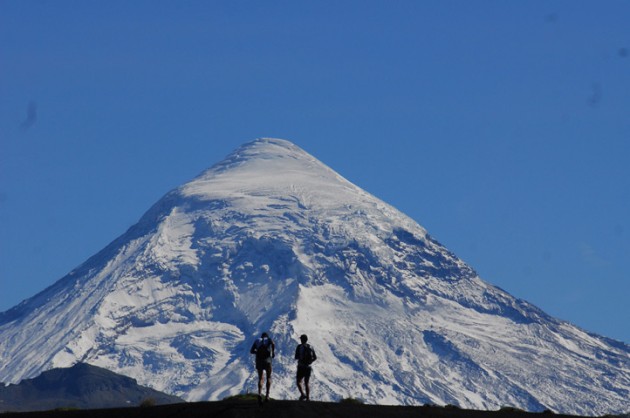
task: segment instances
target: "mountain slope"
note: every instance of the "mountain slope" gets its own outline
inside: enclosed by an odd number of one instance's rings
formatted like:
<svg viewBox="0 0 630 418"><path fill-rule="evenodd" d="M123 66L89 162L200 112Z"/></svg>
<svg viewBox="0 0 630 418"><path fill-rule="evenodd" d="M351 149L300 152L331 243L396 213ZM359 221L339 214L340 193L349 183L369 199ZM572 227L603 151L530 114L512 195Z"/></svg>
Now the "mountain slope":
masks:
<svg viewBox="0 0 630 418"><path fill-rule="evenodd" d="M78 363L70 368L48 370L36 378L24 380L17 385L0 386L0 411L31 411L70 407L75 408L107 408L137 406L146 401L152 404L161 404L182 403L181 399L138 385L134 379L116 374L104 369L82 363Z"/></svg>
<svg viewBox="0 0 630 418"><path fill-rule="evenodd" d="M551 409L565 413L596 414L625 411L630 393L630 350L628 345L584 332L481 280L474 271L432 238L413 220L351 183L290 142L264 138L245 145L195 179L167 194L131 229L83 265L41 293L0 315L0 380L14 382L53 367L67 366L81 360L136 378L142 384L192 400L217 399L256 387L248 348L261 331L270 331L278 346L272 397L295 397L292 356L298 334L307 333L318 352L313 389L316 398L360 397L370 402L388 404L456 404L463 407L495 409L506 404L530 410Z"/></svg>

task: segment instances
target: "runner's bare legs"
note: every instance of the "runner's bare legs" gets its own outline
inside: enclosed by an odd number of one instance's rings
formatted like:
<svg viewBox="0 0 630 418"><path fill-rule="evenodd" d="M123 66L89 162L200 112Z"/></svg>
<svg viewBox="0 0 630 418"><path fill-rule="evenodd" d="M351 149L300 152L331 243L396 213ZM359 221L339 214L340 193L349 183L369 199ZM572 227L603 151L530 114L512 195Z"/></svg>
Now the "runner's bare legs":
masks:
<svg viewBox="0 0 630 418"><path fill-rule="evenodd" d="M265 400L268 401L269 399L269 393L271 385L271 380L272 368L271 364L269 364L266 370L267 377L266 386L266 395Z"/></svg>
<svg viewBox="0 0 630 418"><path fill-rule="evenodd" d="M309 383L310 377L306 377L304 378L305 388L306 400L309 401L310 399L310 390Z"/></svg>
<svg viewBox="0 0 630 418"><path fill-rule="evenodd" d="M258 372L258 398L260 401L262 394L261 396L263 381L263 369L259 369Z"/></svg>
<svg viewBox="0 0 630 418"><path fill-rule="evenodd" d="M271 384L272 365L271 367L270 363L265 369L258 369L258 393L259 399L262 399L262 389L264 377L263 378L263 373L266 373L266 392L265 401L269 401L269 395Z"/></svg>
<svg viewBox="0 0 630 418"><path fill-rule="evenodd" d="M304 377L300 376L300 377L296 379L298 388L301 396L300 399L303 399L310 400L310 394L309 377ZM304 383L304 389L302 385L302 384L302 380Z"/></svg>
<svg viewBox="0 0 630 418"><path fill-rule="evenodd" d="M306 396L302 387L302 379L303 378L299 377L296 379L298 390L299 388L300 396L301 394L300 399L304 398Z"/></svg>

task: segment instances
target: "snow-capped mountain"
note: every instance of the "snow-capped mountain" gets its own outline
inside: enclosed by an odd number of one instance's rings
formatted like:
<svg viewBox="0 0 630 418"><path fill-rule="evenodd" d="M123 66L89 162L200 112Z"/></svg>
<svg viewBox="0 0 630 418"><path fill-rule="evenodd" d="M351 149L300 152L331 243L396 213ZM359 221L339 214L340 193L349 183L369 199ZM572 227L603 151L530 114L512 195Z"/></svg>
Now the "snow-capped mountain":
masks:
<svg viewBox="0 0 630 418"><path fill-rule="evenodd" d="M382 404L453 404L470 408L495 409L504 406L592 415L630 410L630 346L586 332L568 323L553 318L533 306L479 279L476 272L428 235L415 221L354 185L292 143L275 139L261 139L248 143L192 181L168 193L122 236L49 288L0 315L0 381L15 383L48 369L86 362L135 378L141 384L191 400L217 399L256 388L250 345L262 331L269 331L277 346L272 398L295 398L293 354L299 334L306 333L317 352L312 389L314 399L331 400L351 396Z"/></svg>

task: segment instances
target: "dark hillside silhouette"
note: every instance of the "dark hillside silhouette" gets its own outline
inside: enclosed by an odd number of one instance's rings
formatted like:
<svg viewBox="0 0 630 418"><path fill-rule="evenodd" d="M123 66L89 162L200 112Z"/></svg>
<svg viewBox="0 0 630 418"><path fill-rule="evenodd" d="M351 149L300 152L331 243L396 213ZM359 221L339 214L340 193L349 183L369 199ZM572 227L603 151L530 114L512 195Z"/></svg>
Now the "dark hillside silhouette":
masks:
<svg viewBox="0 0 630 418"><path fill-rule="evenodd" d="M231 400L229 401L173 404L160 406L94 410L55 411L24 413L13 413L3 414L2 418L167 418L183 417L188 418L247 418L251 417L264 418L345 418L353 417L372 418L488 418L510 418L514 417L531 418L555 417L559 418L572 417L568 415L557 415L550 413L530 413L507 408L497 411L481 411L465 410L453 407L419 406L383 406L347 403L284 401L271 401L260 407L256 401Z"/></svg>
<svg viewBox="0 0 630 418"><path fill-rule="evenodd" d="M180 398L138 385L136 380L128 377L117 374L102 368L83 363L79 363L69 368L58 368L47 371L35 378L25 380L16 385L0 386L0 413L4 411L36 411L60 408L107 408L127 406L138 406L143 402L158 405L170 403L184 402Z"/></svg>

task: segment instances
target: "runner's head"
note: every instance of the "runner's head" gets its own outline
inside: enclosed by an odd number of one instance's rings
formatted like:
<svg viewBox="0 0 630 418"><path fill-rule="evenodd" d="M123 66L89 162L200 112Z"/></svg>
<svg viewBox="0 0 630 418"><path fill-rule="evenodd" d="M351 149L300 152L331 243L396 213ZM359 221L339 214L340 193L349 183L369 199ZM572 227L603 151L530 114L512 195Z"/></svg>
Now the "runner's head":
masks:
<svg viewBox="0 0 630 418"><path fill-rule="evenodd" d="M307 342L308 340L308 338L306 334L302 334L300 337L300 339L303 344Z"/></svg>

